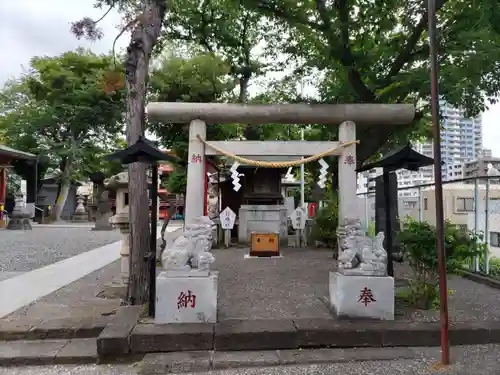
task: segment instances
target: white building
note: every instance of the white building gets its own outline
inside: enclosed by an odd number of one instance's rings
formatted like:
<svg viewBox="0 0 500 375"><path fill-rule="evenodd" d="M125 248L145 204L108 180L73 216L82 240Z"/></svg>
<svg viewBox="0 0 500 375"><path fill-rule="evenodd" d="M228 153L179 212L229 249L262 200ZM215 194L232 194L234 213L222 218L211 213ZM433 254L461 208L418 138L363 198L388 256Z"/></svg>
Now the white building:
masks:
<svg viewBox="0 0 500 375"><path fill-rule="evenodd" d="M454 108L441 100L441 113L444 119L441 131L441 158L443 163L442 168L442 176L443 180L453 180L465 177L463 167L464 163L481 157L484 153L491 153L491 150L482 150L482 122L480 116L474 119L466 118L463 110ZM413 172L402 170L398 172L398 184L401 188L434 182L433 166L422 168L417 172ZM416 144L414 147L415 150L429 157L433 157L433 143L430 141ZM418 190L410 189L412 190L400 190L400 196L418 196Z"/></svg>
<svg viewBox="0 0 500 375"><path fill-rule="evenodd" d="M375 178L383 173L382 168L375 168L368 171L362 172L357 174L357 195L363 194L367 194L369 192L375 192Z"/></svg>
<svg viewBox="0 0 500 375"><path fill-rule="evenodd" d="M464 111L460 109L456 109L441 101L441 109L444 120L441 135L442 160L444 164L443 170L447 171L450 165L453 169L455 165L464 163L481 157L482 153L482 125L481 116L473 119L464 117ZM447 172L443 172L443 178L448 178Z"/></svg>
<svg viewBox="0 0 500 375"><path fill-rule="evenodd" d="M460 179L464 178L464 163L457 163L453 164L447 165L446 172L446 180L453 180Z"/></svg>

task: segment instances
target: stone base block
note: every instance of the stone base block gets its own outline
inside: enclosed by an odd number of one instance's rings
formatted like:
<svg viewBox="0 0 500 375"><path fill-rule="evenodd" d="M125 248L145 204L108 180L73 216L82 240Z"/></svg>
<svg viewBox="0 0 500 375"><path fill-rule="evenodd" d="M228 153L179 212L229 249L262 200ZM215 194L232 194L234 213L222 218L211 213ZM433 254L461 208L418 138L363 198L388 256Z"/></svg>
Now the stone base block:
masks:
<svg viewBox="0 0 500 375"><path fill-rule="evenodd" d="M111 211L106 213L99 213L100 216L97 217L95 223L95 227L91 229L93 230L99 231L104 230L112 230L114 229L110 221L112 215Z"/></svg>
<svg viewBox="0 0 500 375"><path fill-rule="evenodd" d="M394 280L392 277L368 276L349 276L343 275L337 272L330 272L329 289L330 305L336 312L339 317L354 318L368 318L384 320L394 320L395 310L394 301L395 291Z"/></svg>
<svg viewBox="0 0 500 375"><path fill-rule="evenodd" d="M75 222L88 222L88 214L85 212L79 213L81 212L75 212L72 217L72 221Z"/></svg>
<svg viewBox="0 0 500 375"><path fill-rule="evenodd" d="M217 307L218 273L212 271L208 277L192 277L186 276L170 277L163 272L156 277L156 306L155 323L165 324L168 323L216 323L217 319Z"/></svg>
<svg viewBox="0 0 500 375"><path fill-rule="evenodd" d="M32 230L31 222L31 218L22 218L12 217L9 221L7 228L9 230Z"/></svg>
<svg viewBox="0 0 500 375"><path fill-rule="evenodd" d="M187 270L169 270L167 269L161 273L163 278L164 277L209 277L211 272L208 270L191 269Z"/></svg>

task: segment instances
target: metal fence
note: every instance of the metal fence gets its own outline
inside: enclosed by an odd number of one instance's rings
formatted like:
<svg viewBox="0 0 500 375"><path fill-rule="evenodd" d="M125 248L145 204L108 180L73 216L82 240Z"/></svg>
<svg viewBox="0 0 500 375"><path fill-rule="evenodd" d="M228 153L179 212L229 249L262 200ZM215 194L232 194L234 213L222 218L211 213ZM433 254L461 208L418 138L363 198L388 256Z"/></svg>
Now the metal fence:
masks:
<svg viewBox="0 0 500 375"><path fill-rule="evenodd" d="M465 232L470 231L479 235L487 246L487 250L485 254L471 261L468 267L470 271L484 273L496 278L500 278L500 177L490 177L467 178L447 181L443 181L443 196L444 218ZM408 217L420 221L426 221L432 225L436 224L435 197L435 187L433 183L429 184L398 187L398 216L401 223ZM361 214L361 220L367 231L373 234L375 229L375 194L374 189L365 193L358 194L358 209Z"/></svg>

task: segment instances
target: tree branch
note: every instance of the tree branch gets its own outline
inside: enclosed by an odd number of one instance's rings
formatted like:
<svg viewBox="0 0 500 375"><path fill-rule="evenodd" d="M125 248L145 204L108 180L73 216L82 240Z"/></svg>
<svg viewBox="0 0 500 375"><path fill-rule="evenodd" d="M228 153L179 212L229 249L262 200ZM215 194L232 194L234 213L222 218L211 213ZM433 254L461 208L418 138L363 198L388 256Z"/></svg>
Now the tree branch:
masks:
<svg viewBox="0 0 500 375"><path fill-rule="evenodd" d="M118 34L115 38L112 45L112 52L114 65L116 66L116 56L115 51L116 43L121 36L132 26L138 22L138 17L137 17L132 20L128 22L125 26Z"/></svg>
<svg viewBox="0 0 500 375"><path fill-rule="evenodd" d="M397 56L384 82L386 84L391 81L391 77L392 78L399 73L406 63L410 62L414 55L414 51L419 40L424 32L428 26L428 11L424 5L420 19L418 23L414 28L406 43ZM436 12L440 10L446 2L448 0L436 0Z"/></svg>
<svg viewBox="0 0 500 375"><path fill-rule="evenodd" d="M207 32L207 28L210 24L214 22L214 11L213 7L210 7L210 17L208 20L206 17L206 12L208 5L211 5L210 0L206 0L208 1L204 2L201 11L200 10L202 23L201 26L201 34L200 43L206 48L209 53L215 53L215 52L209 41L209 36Z"/></svg>
<svg viewBox="0 0 500 375"><path fill-rule="evenodd" d="M97 24L105 18L115 6L116 2L117 1L113 1L106 12L98 19L95 22L94 20L94 24Z"/></svg>
<svg viewBox="0 0 500 375"><path fill-rule="evenodd" d="M340 60L343 66L348 69L348 79L353 89L361 101L374 103L379 100L363 81L360 73L357 69L350 45L349 22L349 8L346 0L336 0L334 3L339 15L341 40L342 46ZM332 49L335 42L333 36L334 36L333 29L324 0L315 0L316 6L322 21L328 29L328 37Z"/></svg>
<svg viewBox="0 0 500 375"><path fill-rule="evenodd" d="M253 5L256 9L268 14L270 14L281 20L291 23L309 27L313 30L323 32L325 31L325 27L317 23L310 21L305 17L301 17L290 13L285 10L279 8L274 6L267 5L265 1L254 1L254 5Z"/></svg>

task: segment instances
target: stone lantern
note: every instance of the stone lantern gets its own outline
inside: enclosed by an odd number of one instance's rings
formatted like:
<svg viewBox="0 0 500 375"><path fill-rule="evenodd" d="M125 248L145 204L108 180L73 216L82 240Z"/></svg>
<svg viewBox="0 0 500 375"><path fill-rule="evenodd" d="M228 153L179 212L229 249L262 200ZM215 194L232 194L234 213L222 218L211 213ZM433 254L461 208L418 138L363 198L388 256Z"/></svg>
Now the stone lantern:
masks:
<svg viewBox="0 0 500 375"><path fill-rule="evenodd" d="M74 213L73 212L72 220L75 222L87 222L88 220L88 214L83 203L85 199L82 195L78 195L77 198L77 206Z"/></svg>
<svg viewBox="0 0 500 375"><path fill-rule="evenodd" d="M116 195L115 203L116 209L116 213L124 211L126 206L128 207L127 199L128 193L129 180L128 176L128 172L124 171L117 174L104 181L107 190L111 191L115 191Z"/></svg>
<svg viewBox="0 0 500 375"><path fill-rule="evenodd" d="M8 224L7 229L10 230L33 230L30 222L31 214L26 211L26 205L23 194L20 191L15 194L15 205Z"/></svg>
<svg viewBox="0 0 500 375"><path fill-rule="evenodd" d="M121 278L123 283L127 285L129 278L130 252L130 231L129 208L127 202L128 186L129 182L128 177L128 172L122 172L111 177L105 181L106 187L109 190L114 190L116 193L116 198L115 202L116 206L116 214L110 219L110 223L116 228L119 229L123 237L122 245L120 251L121 273Z"/></svg>

